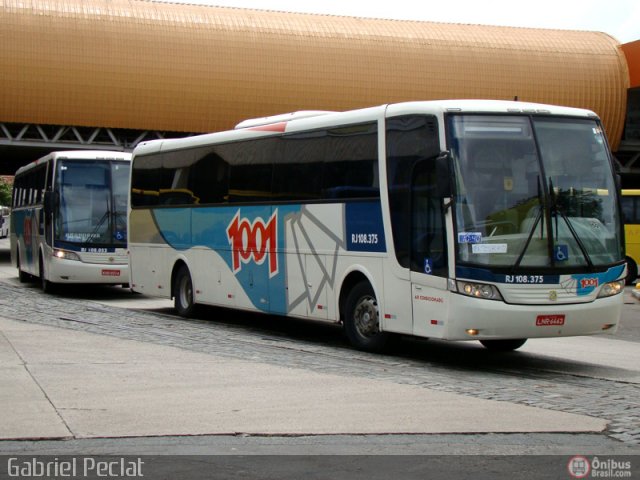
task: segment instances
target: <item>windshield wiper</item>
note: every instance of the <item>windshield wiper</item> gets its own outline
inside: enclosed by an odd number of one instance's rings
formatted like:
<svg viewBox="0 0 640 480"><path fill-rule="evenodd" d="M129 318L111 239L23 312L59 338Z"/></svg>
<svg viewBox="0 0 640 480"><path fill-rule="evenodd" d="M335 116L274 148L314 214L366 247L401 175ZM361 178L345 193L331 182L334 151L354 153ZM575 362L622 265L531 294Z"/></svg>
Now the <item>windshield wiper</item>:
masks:
<svg viewBox="0 0 640 480"><path fill-rule="evenodd" d="M524 257L533 237L536 230L537 226L540 222L542 218L544 209L540 206L534 222L530 230L529 234L525 243L519 254L517 259L513 266L513 272L515 273L519 267ZM542 224L542 230L544 233L544 221Z"/></svg>
<svg viewBox="0 0 640 480"><path fill-rule="evenodd" d="M540 176L538 176L537 179L538 198L539 204L539 209L526 241L518 256L518 257L512 268L513 273L515 273L519 267L524 257L533 237L536 230L538 224L541 220L543 216L544 208L544 196L542 192L542 188L540 182ZM541 228L541 239L544 235L544 221Z"/></svg>
<svg viewBox="0 0 640 480"><path fill-rule="evenodd" d="M99 231L100 229L108 218L109 218L111 214L110 210L106 210L105 212L99 221L96 225L93 230L88 236L86 240L86 242L88 242L92 241L95 237L99 235Z"/></svg>
<svg viewBox="0 0 640 480"><path fill-rule="evenodd" d="M86 242L92 241L95 237L99 235L99 231L106 221L111 218L112 214L110 201L109 197L109 193L107 191L106 196L106 201L105 203L107 207L105 212L98 222L93 230L87 238ZM111 230L110 226L109 224L107 230Z"/></svg>
<svg viewBox="0 0 640 480"><path fill-rule="evenodd" d="M555 230L556 240L559 234L558 219L558 215L562 218L567 226L571 234L575 240L589 268L593 268L593 263L588 253L586 248L565 212L558 201L559 195L556 194L554 189L552 179L549 177L549 190L551 199L550 208L551 212L554 214L556 222ZM555 261L555 257L551 258Z"/></svg>

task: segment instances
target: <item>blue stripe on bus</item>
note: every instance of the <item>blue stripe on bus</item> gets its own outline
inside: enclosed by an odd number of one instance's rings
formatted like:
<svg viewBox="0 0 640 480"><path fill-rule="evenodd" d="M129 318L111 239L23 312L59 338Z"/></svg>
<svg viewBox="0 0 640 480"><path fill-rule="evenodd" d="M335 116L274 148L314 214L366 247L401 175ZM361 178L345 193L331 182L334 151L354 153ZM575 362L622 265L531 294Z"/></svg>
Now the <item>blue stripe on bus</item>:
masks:
<svg viewBox="0 0 640 480"><path fill-rule="evenodd" d="M313 205L290 205L225 206L217 207L185 208L161 208L153 210L154 219L164 240L174 249L183 251L196 246L202 246L217 252L224 260L256 308L263 311L278 313L287 313L285 250L285 227L287 218L300 214L303 208L313 210ZM386 248L380 201L368 202L349 202L344 205L344 231L347 239L340 239L340 243L347 251L368 252L384 252ZM288 251L295 254L294 247L290 245ZM343 210L337 205L336 213Z"/></svg>
<svg viewBox="0 0 640 480"><path fill-rule="evenodd" d="M568 289L575 289L576 296L582 296L590 294L598 287L606 283L621 279L624 269L624 265L620 265L606 269L606 271L597 273L594 272L566 275L562 281L559 274L538 274L534 275L522 274L507 275L494 273L487 269L481 268L460 266L456 268L456 277L459 279L466 279L486 282L508 284L553 284L558 285L562 282Z"/></svg>

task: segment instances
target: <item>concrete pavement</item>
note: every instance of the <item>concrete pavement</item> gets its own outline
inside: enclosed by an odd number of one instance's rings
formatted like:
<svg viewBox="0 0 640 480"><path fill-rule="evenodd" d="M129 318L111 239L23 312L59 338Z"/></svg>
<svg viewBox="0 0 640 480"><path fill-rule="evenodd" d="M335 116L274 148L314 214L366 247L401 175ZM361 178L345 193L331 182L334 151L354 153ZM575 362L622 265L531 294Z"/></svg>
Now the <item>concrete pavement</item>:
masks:
<svg viewBox="0 0 640 480"><path fill-rule="evenodd" d="M0 318L0 410L4 417L0 425L0 439L129 437L135 436L227 434L245 433L271 435L523 432L599 432L606 428L607 421L597 418L472 397L376 379L354 378L188 351L177 348Z"/></svg>

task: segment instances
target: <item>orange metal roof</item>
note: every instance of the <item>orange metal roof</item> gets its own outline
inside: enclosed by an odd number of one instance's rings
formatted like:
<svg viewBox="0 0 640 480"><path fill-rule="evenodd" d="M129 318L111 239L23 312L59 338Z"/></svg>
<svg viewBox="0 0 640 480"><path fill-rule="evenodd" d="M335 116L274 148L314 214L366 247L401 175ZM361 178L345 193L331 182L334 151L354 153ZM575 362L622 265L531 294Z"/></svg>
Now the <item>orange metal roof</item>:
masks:
<svg viewBox="0 0 640 480"><path fill-rule="evenodd" d="M242 119L299 110L341 110L397 101L454 98L497 98L558 104L592 109L601 115L614 149L622 132L629 79L625 58L617 41L604 33L355 18L165 3L135 0L0 0L0 92L0 121L185 131L214 131L229 128Z"/></svg>
<svg viewBox="0 0 640 480"><path fill-rule="evenodd" d="M640 87L640 40L621 45L627 60L629 70L630 84L631 87Z"/></svg>

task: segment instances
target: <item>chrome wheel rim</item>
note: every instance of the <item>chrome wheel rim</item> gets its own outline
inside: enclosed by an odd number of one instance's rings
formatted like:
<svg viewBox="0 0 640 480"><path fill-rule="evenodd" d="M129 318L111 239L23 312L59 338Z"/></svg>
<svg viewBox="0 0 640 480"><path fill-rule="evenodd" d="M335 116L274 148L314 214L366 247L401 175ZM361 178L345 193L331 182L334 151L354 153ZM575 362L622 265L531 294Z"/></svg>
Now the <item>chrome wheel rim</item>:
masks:
<svg viewBox="0 0 640 480"><path fill-rule="evenodd" d="M358 301L355 309L354 310L354 324L359 334L365 337L370 337L378 333L379 333L379 318L378 307L376 299L372 296L367 295L363 297Z"/></svg>

